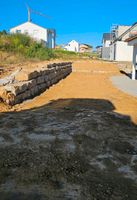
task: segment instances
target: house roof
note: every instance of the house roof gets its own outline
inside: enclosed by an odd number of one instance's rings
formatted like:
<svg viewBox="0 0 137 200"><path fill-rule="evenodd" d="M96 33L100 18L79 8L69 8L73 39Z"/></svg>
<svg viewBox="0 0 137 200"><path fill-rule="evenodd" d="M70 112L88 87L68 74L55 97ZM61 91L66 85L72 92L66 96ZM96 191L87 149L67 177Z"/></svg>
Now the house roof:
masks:
<svg viewBox="0 0 137 200"><path fill-rule="evenodd" d="M80 43L75 40L71 40L71 41L64 45L67 46L71 43L75 43L74 42L78 44Z"/></svg>
<svg viewBox="0 0 137 200"><path fill-rule="evenodd" d="M19 26L21 26L25 24L29 23L33 25L35 25L41 28L44 28L45 30L45 28L31 22L25 21L27 22L22 23L10 28L11 29L15 28Z"/></svg>
<svg viewBox="0 0 137 200"><path fill-rule="evenodd" d="M125 40L125 42L129 42L135 40L133 39L137 39L137 35L133 35L135 36L129 37L129 38Z"/></svg>
<svg viewBox="0 0 137 200"><path fill-rule="evenodd" d="M79 43L75 40L72 40L68 43L74 42Z"/></svg>
<svg viewBox="0 0 137 200"><path fill-rule="evenodd" d="M36 26L41 28L50 30L55 31L55 29L51 29L40 26L34 23L30 22L27 21L27 22L22 23L18 25L11 28L9 29L13 29L19 26L29 23Z"/></svg>
<svg viewBox="0 0 137 200"><path fill-rule="evenodd" d="M86 44L80 44L80 46L85 46L89 48L93 48L93 46Z"/></svg>

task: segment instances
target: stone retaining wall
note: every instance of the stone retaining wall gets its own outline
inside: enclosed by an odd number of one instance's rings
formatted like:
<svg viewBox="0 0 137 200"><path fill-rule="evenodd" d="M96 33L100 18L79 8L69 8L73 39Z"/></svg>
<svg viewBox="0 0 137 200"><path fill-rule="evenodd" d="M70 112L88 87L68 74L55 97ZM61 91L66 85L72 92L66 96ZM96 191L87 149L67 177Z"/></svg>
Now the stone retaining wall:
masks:
<svg viewBox="0 0 137 200"><path fill-rule="evenodd" d="M16 73L12 82L12 83L1 86L0 87L0 99L7 104L12 106L16 104L18 104L24 101L25 100L30 99L38 95L43 92L50 87L66 77L72 72L72 63L68 62L67 63L63 62L65 63L59 63L49 64L45 66L36 68L37 69L23 69Z"/></svg>

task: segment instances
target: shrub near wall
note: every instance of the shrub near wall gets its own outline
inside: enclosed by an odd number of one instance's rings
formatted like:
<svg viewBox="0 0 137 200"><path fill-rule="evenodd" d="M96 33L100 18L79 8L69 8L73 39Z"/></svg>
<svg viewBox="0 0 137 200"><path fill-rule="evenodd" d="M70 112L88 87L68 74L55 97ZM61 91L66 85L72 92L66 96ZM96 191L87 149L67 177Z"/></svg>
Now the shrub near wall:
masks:
<svg viewBox="0 0 137 200"><path fill-rule="evenodd" d="M9 52L17 53L22 55L27 58L34 58L42 60L48 60L52 58L54 58L54 54L53 54L52 50L45 47L44 47L42 43L39 43L30 38L29 36L21 34L10 34L12 35L6 34L1 34L0 37L0 50L6 51Z"/></svg>
<svg viewBox="0 0 137 200"><path fill-rule="evenodd" d="M54 55L52 51L52 50L42 46L42 45L38 43L33 43L27 50L26 52L26 56L29 58L37 58L41 60L48 60L54 57Z"/></svg>

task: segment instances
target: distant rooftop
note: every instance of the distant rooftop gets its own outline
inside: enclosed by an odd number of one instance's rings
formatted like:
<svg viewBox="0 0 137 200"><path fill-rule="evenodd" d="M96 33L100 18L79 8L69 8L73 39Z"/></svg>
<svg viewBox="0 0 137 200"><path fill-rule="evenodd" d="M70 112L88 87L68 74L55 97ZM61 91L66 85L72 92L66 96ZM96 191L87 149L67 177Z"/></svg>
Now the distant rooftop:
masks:
<svg viewBox="0 0 137 200"><path fill-rule="evenodd" d="M88 44L82 43L81 46L84 45L82 46L86 46L90 48L93 48L93 46Z"/></svg>
<svg viewBox="0 0 137 200"><path fill-rule="evenodd" d="M98 46L95 47L97 48L102 48L102 45Z"/></svg>

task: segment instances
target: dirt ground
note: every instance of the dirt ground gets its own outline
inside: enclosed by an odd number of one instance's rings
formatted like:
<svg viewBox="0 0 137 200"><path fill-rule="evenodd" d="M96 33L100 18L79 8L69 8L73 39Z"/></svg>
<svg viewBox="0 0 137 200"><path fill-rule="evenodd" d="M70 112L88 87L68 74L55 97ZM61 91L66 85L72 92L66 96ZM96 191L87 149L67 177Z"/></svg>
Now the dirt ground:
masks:
<svg viewBox="0 0 137 200"><path fill-rule="evenodd" d="M25 102L12 108L7 107L4 104L0 104L0 112L6 112L10 110L13 111L17 111L29 109L42 106L54 100L63 99L68 99L73 98L75 99L80 98L84 98L95 99L93 98L101 99L105 99L110 101L115 107L114 111L123 114L129 115L134 122L137 123L137 98L133 97L122 92L113 86L110 80L110 76L121 74L118 65L112 63L100 61L94 61L75 61L73 64L73 73L68 77L64 80L59 82L58 84L51 88L32 100L25 101ZM35 66L34 63L32 65L28 64L29 68ZM65 105L55 105L58 107L62 107ZM42 65L48 63L46 62L42 62ZM37 63L37 65L41 65L41 63ZM24 65L20 67L25 67Z"/></svg>
<svg viewBox="0 0 137 200"><path fill-rule="evenodd" d="M110 80L111 75L120 74L118 67L115 64L106 62L90 61L76 61L73 65L73 73L69 76L39 96L31 100L25 102L12 108L8 108L1 103L0 106L1 113L0 114L0 198L3 200L61 200L137 200L137 98L128 95L122 92L113 86Z"/></svg>

